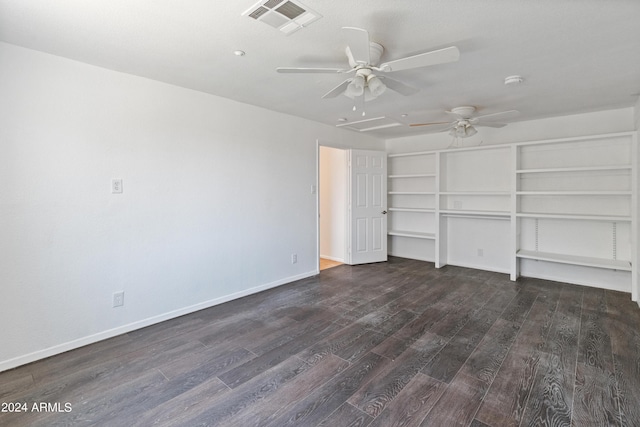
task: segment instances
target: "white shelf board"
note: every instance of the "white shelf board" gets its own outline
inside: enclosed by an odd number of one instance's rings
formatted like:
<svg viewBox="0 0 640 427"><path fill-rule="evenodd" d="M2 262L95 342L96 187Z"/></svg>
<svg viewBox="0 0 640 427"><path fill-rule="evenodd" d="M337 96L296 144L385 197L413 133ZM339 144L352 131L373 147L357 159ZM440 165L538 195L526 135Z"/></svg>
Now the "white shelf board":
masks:
<svg viewBox="0 0 640 427"><path fill-rule="evenodd" d="M633 137L635 131L627 131L621 132L614 133L583 136L570 137L541 140L524 141L522 142L512 144L517 147L521 146L534 145L557 144L557 143L589 141L596 140L603 140L616 138L623 137Z"/></svg>
<svg viewBox="0 0 640 427"><path fill-rule="evenodd" d="M387 234L391 236L407 237L412 238L422 239L435 240L435 233L430 233L410 231L396 230L389 230Z"/></svg>
<svg viewBox="0 0 640 427"><path fill-rule="evenodd" d="M438 194L446 196L509 196L511 192L507 191L442 191Z"/></svg>
<svg viewBox="0 0 640 427"><path fill-rule="evenodd" d="M411 212L435 213L435 208L411 208L395 207L391 207L387 209L390 211Z"/></svg>
<svg viewBox="0 0 640 427"><path fill-rule="evenodd" d="M600 268L627 271L631 271L631 264L629 261L617 260L562 254L524 250L519 250L516 255L518 258L522 258L566 264Z"/></svg>
<svg viewBox="0 0 640 427"><path fill-rule="evenodd" d="M388 158L403 157L422 156L433 155L437 154L436 152L432 151L423 151L421 152L414 152L402 153L388 154Z"/></svg>
<svg viewBox="0 0 640 427"><path fill-rule="evenodd" d="M626 190L622 191L517 191L515 195L525 196L529 195L546 196L574 196L572 195L581 196L630 196L633 192Z"/></svg>
<svg viewBox="0 0 640 427"><path fill-rule="evenodd" d="M447 209L443 210L440 210L440 213L446 216L463 217L483 217L487 218L508 219L510 218L510 212L504 211L495 211L473 210L464 210Z"/></svg>
<svg viewBox="0 0 640 427"><path fill-rule="evenodd" d="M467 147L461 147L442 149L438 151L444 154L449 153L474 151L497 150L510 150L512 144L495 144L491 145L487 145Z"/></svg>
<svg viewBox="0 0 640 427"><path fill-rule="evenodd" d="M631 165L612 165L610 166L593 166L577 167L555 168L546 168L526 169L522 169L516 170L516 174L541 173L568 172L581 172L604 171L626 170L630 171L632 169Z"/></svg>
<svg viewBox="0 0 640 427"><path fill-rule="evenodd" d="M431 173L433 174L406 174L402 175L398 174L394 175L388 175L389 180L390 179L411 178L429 178L436 177L436 173Z"/></svg>
<svg viewBox="0 0 640 427"><path fill-rule="evenodd" d="M388 194L391 195L434 195L437 193L433 192L427 192L407 191L389 191Z"/></svg>
<svg viewBox="0 0 640 427"><path fill-rule="evenodd" d="M515 215L521 218L559 219L578 220L610 221L619 222L631 222L631 216L613 215L600 215L578 214L541 213L520 212Z"/></svg>

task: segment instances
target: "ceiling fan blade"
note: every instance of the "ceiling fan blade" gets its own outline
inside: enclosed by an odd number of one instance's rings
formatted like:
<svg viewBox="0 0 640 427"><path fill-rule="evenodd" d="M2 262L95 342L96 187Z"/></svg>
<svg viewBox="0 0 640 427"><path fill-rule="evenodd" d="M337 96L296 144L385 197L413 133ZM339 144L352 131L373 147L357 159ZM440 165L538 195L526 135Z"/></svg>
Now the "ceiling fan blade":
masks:
<svg viewBox="0 0 640 427"><path fill-rule="evenodd" d="M384 84L390 89L394 90L402 95L407 96L412 95L418 92L419 90L418 88L414 88L394 79L384 76L379 76L379 78L383 79Z"/></svg>
<svg viewBox="0 0 640 427"><path fill-rule="evenodd" d="M411 127L428 127L427 131L434 132L439 132L448 130L454 128L457 122L435 122L433 123L426 123L414 124L410 124Z"/></svg>
<svg viewBox="0 0 640 427"><path fill-rule="evenodd" d="M311 68L279 67L275 69L279 73L334 73L332 74L340 73L346 73L352 70L347 70L335 68Z"/></svg>
<svg viewBox="0 0 640 427"><path fill-rule="evenodd" d="M369 35L367 31L363 29L352 27L344 27L342 28L346 35L347 45L353 59L357 63L366 65L370 64L370 50Z"/></svg>
<svg viewBox="0 0 640 427"><path fill-rule="evenodd" d="M472 118L476 121L481 121L506 120L515 117L519 115L519 111L515 110L506 111L479 116Z"/></svg>
<svg viewBox="0 0 640 427"><path fill-rule="evenodd" d="M459 51L457 47L454 46L450 47L425 53L407 57L384 63L379 66L379 69L384 72L392 72L423 67L428 66L457 61L459 58Z"/></svg>
<svg viewBox="0 0 640 427"><path fill-rule="evenodd" d="M488 127L497 128L501 128L506 126L508 124L504 123L497 123L491 122L487 123L485 122L482 122L474 124L474 126Z"/></svg>
<svg viewBox="0 0 640 427"><path fill-rule="evenodd" d="M353 79L347 79L321 97L324 99L329 98L333 98L343 93L348 85L352 80Z"/></svg>

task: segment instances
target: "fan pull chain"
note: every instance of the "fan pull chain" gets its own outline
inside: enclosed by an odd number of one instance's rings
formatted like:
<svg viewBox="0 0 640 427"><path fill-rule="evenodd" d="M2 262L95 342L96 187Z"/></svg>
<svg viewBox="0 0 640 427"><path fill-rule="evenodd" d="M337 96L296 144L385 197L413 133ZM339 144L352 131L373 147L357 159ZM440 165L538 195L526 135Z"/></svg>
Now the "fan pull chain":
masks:
<svg viewBox="0 0 640 427"><path fill-rule="evenodd" d="M364 103L365 103L364 98L364 94L363 96L354 98L354 105L352 109L353 112L357 111L357 105L356 107L357 101L357 99L360 98L362 99L362 115L363 117L366 116L365 106Z"/></svg>

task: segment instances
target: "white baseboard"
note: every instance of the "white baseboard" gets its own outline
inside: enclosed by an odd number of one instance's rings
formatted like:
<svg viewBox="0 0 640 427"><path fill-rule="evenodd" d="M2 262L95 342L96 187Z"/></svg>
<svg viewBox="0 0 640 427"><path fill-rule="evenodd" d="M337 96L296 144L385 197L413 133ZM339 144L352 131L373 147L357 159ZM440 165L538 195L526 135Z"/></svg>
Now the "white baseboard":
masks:
<svg viewBox="0 0 640 427"><path fill-rule="evenodd" d="M226 302L260 292L299 280L318 275L318 270L309 272L276 281L224 296L155 316L115 328L70 341L41 350L4 361L0 361L0 372L4 371L65 352L87 345L91 344L139 329L158 323L218 305Z"/></svg>
<svg viewBox="0 0 640 427"><path fill-rule="evenodd" d="M540 274L536 273L532 274L528 272L526 274L522 274L518 277L524 277L533 278L571 284L590 287L602 289L622 292L627 293L631 293L630 287L626 287L622 286L618 287L606 284L606 283L599 284L595 284L581 281L577 280L572 280L568 278L555 276L551 274Z"/></svg>
<svg viewBox="0 0 640 427"><path fill-rule="evenodd" d="M413 256L407 256L406 254L402 254L398 255L390 252L388 252L388 255L400 258L410 259L434 263L435 259L427 257Z"/></svg>
<svg viewBox="0 0 640 427"><path fill-rule="evenodd" d="M469 263L447 262L445 265L455 266L479 270L506 274L510 274L509 269L496 268L484 265Z"/></svg>

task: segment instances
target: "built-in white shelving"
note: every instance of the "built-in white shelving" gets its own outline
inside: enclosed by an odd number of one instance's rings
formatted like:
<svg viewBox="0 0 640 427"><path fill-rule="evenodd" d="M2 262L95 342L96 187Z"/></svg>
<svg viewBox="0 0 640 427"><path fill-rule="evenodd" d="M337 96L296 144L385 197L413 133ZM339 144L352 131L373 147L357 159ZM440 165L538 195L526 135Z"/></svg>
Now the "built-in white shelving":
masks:
<svg viewBox="0 0 640 427"><path fill-rule="evenodd" d="M392 236L407 237L411 238L424 239L432 240L435 239L435 233L429 233L409 231L395 230L388 230L388 234Z"/></svg>
<svg viewBox="0 0 640 427"><path fill-rule="evenodd" d="M510 192L506 191L440 191L439 193L440 195L461 196L510 196Z"/></svg>
<svg viewBox="0 0 640 427"><path fill-rule="evenodd" d="M435 212L435 208L407 208L395 207L391 207L387 209L390 211L405 212L425 212L423 213L431 212Z"/></svg>
<svg viewBox="0 0 640 427"><path fill-rule="evenodd" d="M521 218L557 219L577 220L594 221L619 222L631 222L632 220L631 216L607 215L570 214L560 214L519 212L514 216Z"/></svg>
<svg viewBox="0 0 640 427"><path fill-rule="evenodd" d="M638 272L637 179L637 132L620 133L445 150L389 154L389 209L393 223L389 230L390 248L398 248L396 255L433 261L437 267L452 264L508 273L513 281L522 275L630 291L635 301L638 297ZM423 244L411 243L415 241L429 241Z"/></svg>
<svg viewBox="0 0 640 427"><path fill-rule="evenodd" d="M519 250L516 254L517 258L522 258L559 263L574 265L607 269L627 271L631 271L631 263L630 261L580 256L535 251L525 250Z"/></svg>
<svg viewBox="0 0 640 427"><path fill-rule="evenodd" d="M511 214L507 211L489 211L471 210L469 211L465 210L445 209L441 209L440 214L451 217L456 216L484 217L488 217L504 219L509 219Z"/></svg>
<svg viewBox="0 0 640 427"><path fill-rule="evenodd" d="M593 166L579 167L557 168L528 169L521 169L515 170L517 174L544 173L563 172L588 172L603 171L622 170L626 170L630 171L632 168L628 165L613 165L611 166Z"/></svg>
<svg viewBox="0 0 640 427"><path fill-rule="evenodd" d="M517 191L515 195L532 195L555 196L620 196L631 196L632 192L630 191Z"/></svg>
<svg viewBox="0 0 640 427"><path fill-rule="evenodd" d="M413 191L389 191L388 194L393 195L434 195L437 193L433 192L429 192Z"/></svg>
<svg viewBox="0 0 640 427"><path fill-rule="evenodd" d="M392 154L388 156L389 182L388 186L389 236L388 246L390 254L394 255L426 260L432 260L436 245L435 220L438 175L436 165L436 154L432 152L418 152L412 153Z"/></svg>
<svg viewBox="0 0 640 427"><path fill-rule="evenodd" d="M389 175L388 178L391 179L395 179L414 178L423 178L434 177L437 175L433 174L410 174L406 175Z"/></svg>

